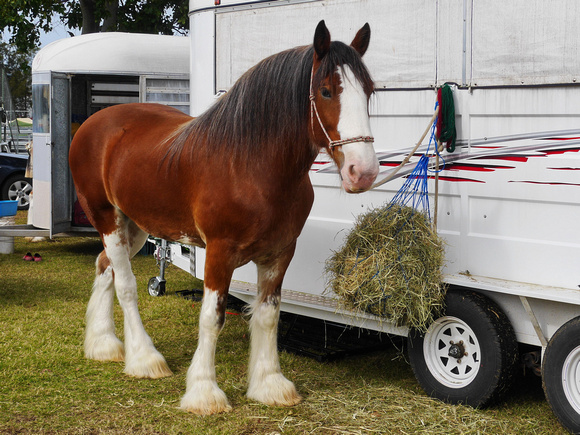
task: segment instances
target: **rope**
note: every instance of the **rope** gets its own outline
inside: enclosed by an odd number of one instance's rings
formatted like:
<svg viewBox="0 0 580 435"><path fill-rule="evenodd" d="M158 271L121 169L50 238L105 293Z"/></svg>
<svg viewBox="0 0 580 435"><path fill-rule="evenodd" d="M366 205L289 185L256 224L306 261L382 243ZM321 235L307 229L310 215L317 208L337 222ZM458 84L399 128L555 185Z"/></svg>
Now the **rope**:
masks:
<svg viewBox="0 0 580 435"><path fill-rule="evenodd" d="M447 83L438 89L438 102L441 109L441 115L438 120L437 125L437 131L436 135L438 142L446 144L446 148L448 152L452 152L455 150L456 142L455 113L453 96L451 88Z"/></svg>
<svg viewBox="0 0 580 435"><path fill-rule="evenodd" d="M434 114L430 120L427 128L413 149L402 162L383 179L372 185L371 189L381 186L393 178L403 166L407 164L423 141L435 122L436 122L435 136L437 144L435 148L436 160L436 179L438 179L440 152L442 153L444 146L449 153L455 151L457 134L455 124L455 110L452 89L447 83L438 89L436 109Z"/></svg>
<svg viewBox="0 0 580 435"><path fill-rule="evenodd" d="M438 215L438 209L439 187L439 175L440 170L439 168L440 162L440 158L439 149L441 143L437 142L436 164L435 177L435 182L434 205L434 211L433 224L433 228L435 232L437 231Z"/></svg>
<svg viewBox="0 0 580 435"><path fill-rule="evenodd" d="M371 189L378 187L384 184L394 177L399 170L405 165L406 165L412 156L420 146L432 127L433 124L437 118L439 111L439 107L437 107L433 115L430 120L428 125L426 129L414 148L413 149L400 164L383 179L379 181L374 183Z"/></svg>

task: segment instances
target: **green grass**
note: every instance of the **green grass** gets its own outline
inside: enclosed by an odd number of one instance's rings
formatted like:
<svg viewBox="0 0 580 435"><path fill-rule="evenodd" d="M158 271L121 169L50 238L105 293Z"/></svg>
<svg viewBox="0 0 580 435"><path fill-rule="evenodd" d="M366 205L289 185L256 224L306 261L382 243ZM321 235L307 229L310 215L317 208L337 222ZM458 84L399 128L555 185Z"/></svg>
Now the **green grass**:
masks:
<svg viewBox="0 0 580 435"><path fill-rule="evenodd" d="M430 399L422 392L402 354L394 346L384 351L324 363L287 353L281 353L281 366L288 378L294 381L305 401L292 408L268 407L249 400L245 397L249 340L247 319L236 313L227 316L225 327L219 339L216 358L218 383L228 396L233 408L231 413L204 417L189 414L177 408L185 389L185 376L196 345L199 304L176 296L174 292L200 285L189 275L171 265L167 271L167 296L158 298L149 297L146 290L147 280L158 273L153 257L137 256L133 263L139 286L139 304L145 326L157 347L165 356L175 376L158 380L134 379L122 374L122 363L102 363L83 358L84 313L94 274L94 260L101 248L99 240L87 238L71 238L32 244L16 238L14 255L0 255L0 433L37 434L71 433L76 434L114 433L163 434L195 433L204 434L301 434L306 433L327 434L390 433L493 434L564 433L544 398L539 377L522 377L504 403L484 410L449 405ZM24 262L21 257L28 251L43 255L42 263ZM118 306L115 312L118 332L122 338L122 318Z"/></svg>

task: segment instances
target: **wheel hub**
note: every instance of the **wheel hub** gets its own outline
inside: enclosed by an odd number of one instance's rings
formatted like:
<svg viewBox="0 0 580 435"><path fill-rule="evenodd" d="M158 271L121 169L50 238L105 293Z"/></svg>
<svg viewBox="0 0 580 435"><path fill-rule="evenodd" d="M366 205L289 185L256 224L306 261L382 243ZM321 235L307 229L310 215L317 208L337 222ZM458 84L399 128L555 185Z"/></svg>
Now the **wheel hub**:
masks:
<svg viewBox="0 0 580 435"><path fill-rule="evenodd" d="M165 294L165 287L166 281L163 279L158 278L160 277L153 277L149 280L148 287L148 291L151 296L161 296Z"/></svg>
<svg viewBox="0 0 580 435"><path fill-rule="evenodd" d="M459 341L458 343L454 343L451 339L450 344L450 346L448 352L448 356L452 358L459 359L466 355L465 349L463 343L463 341Z"/></svg>

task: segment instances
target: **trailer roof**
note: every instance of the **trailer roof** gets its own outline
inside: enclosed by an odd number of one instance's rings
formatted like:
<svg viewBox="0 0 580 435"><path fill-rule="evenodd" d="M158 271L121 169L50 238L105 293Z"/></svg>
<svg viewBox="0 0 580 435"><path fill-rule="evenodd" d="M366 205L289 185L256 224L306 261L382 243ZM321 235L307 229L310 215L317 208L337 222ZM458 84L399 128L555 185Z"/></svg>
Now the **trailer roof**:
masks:
<svg viewBox="0 0 580 435"><path fill-rule="evenodd" d="M41 49L33 60L32 73L45 72L127 74L178 74L189 73L189 37L110 32L82 35L56 41Z"/></svg>

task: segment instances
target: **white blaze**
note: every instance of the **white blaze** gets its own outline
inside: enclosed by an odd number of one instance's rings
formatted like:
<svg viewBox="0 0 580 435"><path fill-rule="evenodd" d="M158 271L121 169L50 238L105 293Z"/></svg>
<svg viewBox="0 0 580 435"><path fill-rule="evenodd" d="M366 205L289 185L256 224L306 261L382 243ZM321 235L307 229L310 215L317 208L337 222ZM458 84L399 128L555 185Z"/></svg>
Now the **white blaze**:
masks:
<svg viewBox="0 0 580 435"><path fill-rule="evenodd" d="M361 83L357 80L350 66L346 65L338 71L343 89L340 95L341 111L338 124L338 131L342 139L372 136L367 107L367 97ZM376 177L379 167L373 145L369 142L355 142L341 146L345 159L341 172L344 188L348 191L359 191L368 189Z"/></svg>

